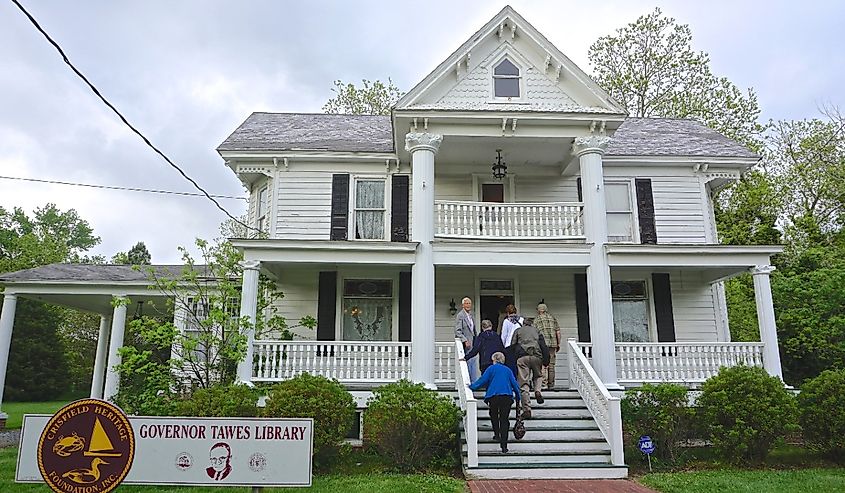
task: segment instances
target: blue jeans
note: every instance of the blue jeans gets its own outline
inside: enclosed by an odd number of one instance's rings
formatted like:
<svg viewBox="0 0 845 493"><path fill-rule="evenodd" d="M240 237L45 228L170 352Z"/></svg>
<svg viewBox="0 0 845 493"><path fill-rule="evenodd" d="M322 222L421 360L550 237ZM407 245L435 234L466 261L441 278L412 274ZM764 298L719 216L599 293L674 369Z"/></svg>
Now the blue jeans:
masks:
<svg viewBox="0 0 845 493"><path fill-rule="evenodd" d="M477 355L467 360L468 371L469 373L470 382L474 382L479 379L481 375L479 367L479 356Z"/></svg>

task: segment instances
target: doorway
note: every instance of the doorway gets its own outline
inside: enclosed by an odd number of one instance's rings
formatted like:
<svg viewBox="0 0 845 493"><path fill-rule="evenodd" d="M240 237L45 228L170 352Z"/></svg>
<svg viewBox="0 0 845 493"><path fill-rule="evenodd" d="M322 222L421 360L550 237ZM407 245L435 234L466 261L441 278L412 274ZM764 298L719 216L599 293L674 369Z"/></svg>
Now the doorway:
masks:
<svg viewBox="0 0 845 493"><path fill-rule="evenodd" d="M480 295L480 320L490 320L493 324L494 329L501 334L501 327L504 320L505 307L510 304L513 304L514 300L513 295Z"/></svg>
<svg viewBox="0 0 845 493"><path fill-rule="evenodd" d="M483 183L481 186L482 195L481 200L483 202L504 203L504 184L500 183Z"/></svg>

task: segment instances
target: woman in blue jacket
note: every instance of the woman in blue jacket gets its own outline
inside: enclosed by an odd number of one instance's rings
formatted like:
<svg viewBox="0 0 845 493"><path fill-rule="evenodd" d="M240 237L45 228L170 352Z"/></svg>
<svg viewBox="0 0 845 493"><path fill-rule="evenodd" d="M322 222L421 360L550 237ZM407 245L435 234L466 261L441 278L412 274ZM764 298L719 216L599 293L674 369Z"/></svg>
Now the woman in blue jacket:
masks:
<svg viewBox="0 0 845 493"><path fill-rule="evenodd" d="M520 394L520 389L512 372L504 363L506 358L502 352L495 352L491 358L492 364L486 368L481 377L469 386L472 391L487 387L484 399L488 406L494 434L494 440L499 442L502 453L508 453L508 436L510 428L509 416L510 410L515 400L519 410Z"/></svg>
<svg viewBox="0 0 845 493"><path fill-rule="evenodd" d="M480 372L483 373L488 367L492 365L492 355L496 352L503 352L504 354L505 349L500 337L496 332L492 330L492 324L490 320L483 320L481 324L482 332L474 338L473 346L465 355L463 360L469 360L478 354L480 365Z"/></svg>

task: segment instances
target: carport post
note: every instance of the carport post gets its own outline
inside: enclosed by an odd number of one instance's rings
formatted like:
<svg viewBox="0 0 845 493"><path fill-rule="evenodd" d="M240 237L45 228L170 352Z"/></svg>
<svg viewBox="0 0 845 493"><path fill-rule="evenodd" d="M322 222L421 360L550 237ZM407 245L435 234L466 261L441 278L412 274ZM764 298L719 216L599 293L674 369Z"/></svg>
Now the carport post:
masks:
<svg viewBox="0 0 845 493"><path fill-rule="evenodd" d="M0 418L1 430L5 425L5 421L8 415L2 411L3 390L5 385L5 381L12 333L16 309L17 295L13 292L7 290L4 297L2 308L2 312L0 312Z"/></svg>
<svg viewBox="0 0 845 493"><path fill-rule="evenodd" d="M105 376L104 374L108 348L109 344L109 335L110 317L101 314L96 353L93 374L90 397L101 399L103 398L103 388Z"/></svg>
<svg viewBox="0 0 845 493"><path fill-rule="evenodd" d="M106 400L112 401L118 390L119 380L119 375L116 368L121 362L121 358L118 351L123 345L127 307L128 299L121 295L113 297L114 308L112 320L110 342L108 354L108 361L106 371L105 387L103 395Z"/></svg>

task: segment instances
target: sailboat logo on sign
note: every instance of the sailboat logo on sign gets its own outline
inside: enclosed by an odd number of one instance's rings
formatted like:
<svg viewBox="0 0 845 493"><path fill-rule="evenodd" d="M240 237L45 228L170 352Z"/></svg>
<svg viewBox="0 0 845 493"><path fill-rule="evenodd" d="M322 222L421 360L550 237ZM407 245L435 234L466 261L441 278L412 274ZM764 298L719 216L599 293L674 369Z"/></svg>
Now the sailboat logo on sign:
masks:
<svg viewBox="0 0 845 493"><path fill-rule="evenodd" d="M37 452L38 465L45 482L56 493L73 493L81 491L93 491L108 493L118 486L130 470L134 456L134 433L127 417L119 408L108 402L96 399L84 399L69 404L61 409L50 419L40 437Z"/></svg>

